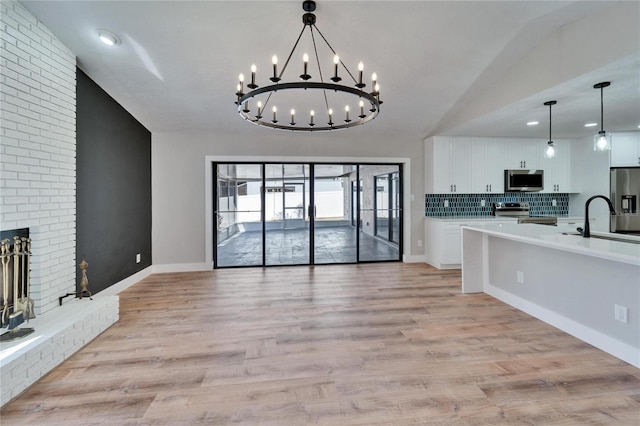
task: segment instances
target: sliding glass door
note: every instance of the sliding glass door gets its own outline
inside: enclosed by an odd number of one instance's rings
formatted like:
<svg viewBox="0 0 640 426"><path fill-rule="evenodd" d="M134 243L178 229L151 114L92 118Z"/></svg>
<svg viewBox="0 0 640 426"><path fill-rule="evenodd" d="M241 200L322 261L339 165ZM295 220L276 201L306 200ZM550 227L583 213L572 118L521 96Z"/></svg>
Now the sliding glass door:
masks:
<svg viewBox="0 0 640 426"><path fill-rule="evenodd" d="M216 178L214 219L218 229L214 236L214 267L297 265L351 263L373 261L397 261L401 259L401 199L401 169L399 165L284 163L235 164L217 163L214 168Z"/></svg>
<svg viewBox="0 0 640 426"><path fill-rule="evenodd" d="M359 169L359 175L363 182L361 191L362 195L362 202L360 209L362 222L359 243L359 261L373 261L396 260L400 258L400 220L401 216L400 165L362 165Z"/></svg>
<svg viewBox="0 0 640 426"><path fill-rule="evenodd" d="M352 182L355 181L357 166L340 164L315 164L314 169L313 242L314 252L314 264L357 263L357 228L351 220L352 214L352 209L356 209L355 215L357 216L357 199L353 200Z"/></svg>
<svg viewBox="0 0 640 426"><path fill-rule="evenodd" d="M216 209L214 213L214 222L217 226L216 241L216 266L220 267L235 266L258 266L263 265L263 203L260 189L262 184L263 166L259 164L219 164L216 168Z"/></svg>
<svg viewBox="0 0 640 426"><path fill-rule="evenodd" d="M265 243L266 265L277 265L310 264L310 253L309 222L306 214L309 203L309 164L265 164Z"/></svg>

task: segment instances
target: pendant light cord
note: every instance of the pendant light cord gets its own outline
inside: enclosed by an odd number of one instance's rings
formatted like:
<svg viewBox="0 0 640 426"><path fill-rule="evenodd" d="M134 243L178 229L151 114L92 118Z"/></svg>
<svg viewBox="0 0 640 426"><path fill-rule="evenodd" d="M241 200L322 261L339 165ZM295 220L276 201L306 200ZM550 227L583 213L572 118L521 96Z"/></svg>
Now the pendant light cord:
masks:
<svg viewBox="0 0 640 426"><path fill-rule="evenodd" d="M601 132L599 133L604 133L603 110L604 110L603 105L603 91L604 87L602 86L600 87L601 91Z"/></svg>
<svg viewBox="0 0 640 426"><path fill-rule="evenodd" d="M552 105L550 102L549 107L549 142L552 142L552 138L551 140L552 134L552 115L551 111Z"/></svg>

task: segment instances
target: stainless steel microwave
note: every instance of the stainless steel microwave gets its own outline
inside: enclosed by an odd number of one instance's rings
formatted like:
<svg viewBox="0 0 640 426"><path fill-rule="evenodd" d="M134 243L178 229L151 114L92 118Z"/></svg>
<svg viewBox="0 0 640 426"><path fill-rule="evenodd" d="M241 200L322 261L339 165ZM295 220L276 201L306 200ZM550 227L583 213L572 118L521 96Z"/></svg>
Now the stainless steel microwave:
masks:
<svg viewBox="0 0 640 426"><path fill-rule="evenodd" d="M543 190L544 176L543 170L513 169L515 170L505 170L504 174L505 186L505 192L534 192Z"/></svg>

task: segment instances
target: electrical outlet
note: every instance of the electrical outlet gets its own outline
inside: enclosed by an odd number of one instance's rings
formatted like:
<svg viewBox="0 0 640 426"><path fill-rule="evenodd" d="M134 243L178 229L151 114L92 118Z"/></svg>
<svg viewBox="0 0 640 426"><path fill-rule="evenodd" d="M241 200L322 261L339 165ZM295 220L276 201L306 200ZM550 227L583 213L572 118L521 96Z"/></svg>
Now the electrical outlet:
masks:
<svg viewBox="0 0 640 426"><path fill-rule="evenodd" d="M623 323L627 323L628 308L623 306L617 305L618 304L614 305L614 319Z"/></svg>
<svg viewBox="0 0 640 426"><path fill-rule="evenodd" d="M521 271L517 271L517 282L521 284L524 284L524 273Z"/></svg>
<svg viewBox="0 0 640 426"><path fill-rule="evenodd" d="M445 208L449 207L449 200L444 200L444 206Z"/></svg>
<svg viewBox="0 0 640 426"><path fill-rule="evenodd" d="M417 245L418 247L422 247L422 240L420 239L417 240Z"/></svg>
<svg viewBox="0 0 640 426"><path fill-rule="evenodd" d="M481 207L485 207L486 206L486 202L483 198L480 203Z"/></svg>
<svg viewBox="0 0 640 426"><path fill-rule="evenodd" d="M137 254L136 255L136 263L140 263L141 261L141 254L139 253Z"/></svg>

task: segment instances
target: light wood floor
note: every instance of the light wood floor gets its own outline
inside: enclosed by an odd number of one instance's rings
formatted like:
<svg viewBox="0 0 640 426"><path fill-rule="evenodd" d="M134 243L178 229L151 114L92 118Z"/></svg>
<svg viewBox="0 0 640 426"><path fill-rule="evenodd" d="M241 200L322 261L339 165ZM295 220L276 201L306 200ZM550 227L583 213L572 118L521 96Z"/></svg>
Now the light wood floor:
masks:
<svg viewBox="0 0 640 426"><path fill-rule="evenodd" d="M493 424L534 425L640 425L640 370L484 294L464 295L460 293L460 271L439 271L424 264L385 264L228 270L153 275L121 293L121 320L1 411L1 423L40 425L200 424L285 425L470 425Z"/></svg>

